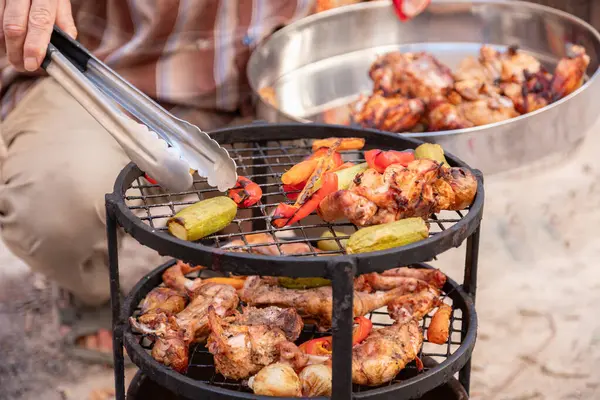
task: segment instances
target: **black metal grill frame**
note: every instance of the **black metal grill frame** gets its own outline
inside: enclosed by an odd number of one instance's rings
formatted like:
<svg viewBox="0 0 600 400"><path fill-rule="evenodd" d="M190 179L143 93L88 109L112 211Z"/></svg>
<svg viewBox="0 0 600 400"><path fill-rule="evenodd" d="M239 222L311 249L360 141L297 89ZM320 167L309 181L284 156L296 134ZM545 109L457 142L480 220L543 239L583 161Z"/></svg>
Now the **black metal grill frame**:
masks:
<svg viewBox="0 0 600 400"><path fill-rule="evenodd" d="M423 320L424 344L418 356L422 359L434 358L439 364L432 368L426 367L423 372L417 373L416 365L413 361L391 382L376 388L353 385L354 399L376 398L381 399L396 398L400 392L403 399L415 399L445 382L468 362L475 344L475 337L477 329L477 316L472 300L455 281L448 279L443 289L445 302L452 305L453 311L450 325L451 329L448 342L444 345L434 345L427 342L426 331L432 316L428 314ZM159 363L149 355L153 344L143 335L134 333L128 324L124 329L124 344L128 355L146 376L178 395L192 399L200 392L208 399L228 399L235 398L262 399L263 397L255 395L240 381L227 380L216 372L212 360L212 356L202 344L193 345L190 350L190 359L188 373L182 375ZM162 273L169 267L175 264L175 259L157 268L144 277L131 291L124 301L122 312L124 319L139 314L139 304L150 291L162 283ZM313 338L330 335L330 332L319 333L313 325L309 325L304 328L297 344ZM381 311L374 311L368 317L388 314ZM374 328L389 325L385 323L373 322ZM432 268L426 264L416 264L417 268Z"/></svg>
<svg viewBox="0 0 600 400"><path fill-rule="evenodd" d="M475 200L466 214L460 213L449 222L453 226L445 226L445 218L431 221L433 226L440 226L439 232L420 242L390 250L362 254L310 257L261 256L252 254L230 252L203 244L182 241L140 219L127 203L127 191L136 180L140 190L152 189L138 179L144 174L131 163L121 173L115 183L114 192L106 196L107 224L113 317L116 392L119 400L125 396L122 352L123 334L127 327L127 314L120 312L119 282L118 275L117 226L121 226L128 233L141 243L159 252L195 264L202 264L218 271L249 275L312 277L323 276L331 279L333 286L333 309L332 332L334 338L333 359L334 370L333 383L333 399L363 398L380 395L384 397L400 389L403 396L412 391L422 393L427 381L424 374L417 376L409 386L396 385L353 395L351 380L351 343L353 279L356 275L369 272L379 272L402 265L408 265L431 260L438 254L459 245L468 239L463 290L474 299L475 295L479 239L479 226L483 210L483 179L479 171L475 171L479 186ZM248 126L225 129L211 134L220 144L251 143L253 165L238 165L240 174L249 176L264 188L268 188L268 176L277 177L277 171L269 170L281 164L274 165L265 161L271 151L288 151L292 148L281 148L282 142L327 137L362 137L366 139L365 149L374 148L402 150L417 147L421 142L398 135L371 130L319 124L289 124L273 125L256 124ZM252 222L252 233L262 230L272 233L264 204L255 206L252 217L237 224ZM470 377L470 361L461 370L460 381L468 389ZM469 167L448 153L445 157L452 166ZM301 232L303 241L311 242L305 233L309 226L291 227ZM235 397L254 398L251 394L237 393ZM434 375L449 380L451 373ZM169 370L165 376L175 380L174 372ZM147 201L150 196L142 194L142 202ZM278 141L276 149L269 145L273 141ZM463 326L463 344L467 333ZM176 205L169 199L167 207ZM290 163L300 161L300 157L295 160L290 158ZM151 207L147 205L141 209L148 211ZM200 190L195 186L194 194ZM231 154L240 153L234 149ZM194 185L203 184L199 180Z"/></svg>

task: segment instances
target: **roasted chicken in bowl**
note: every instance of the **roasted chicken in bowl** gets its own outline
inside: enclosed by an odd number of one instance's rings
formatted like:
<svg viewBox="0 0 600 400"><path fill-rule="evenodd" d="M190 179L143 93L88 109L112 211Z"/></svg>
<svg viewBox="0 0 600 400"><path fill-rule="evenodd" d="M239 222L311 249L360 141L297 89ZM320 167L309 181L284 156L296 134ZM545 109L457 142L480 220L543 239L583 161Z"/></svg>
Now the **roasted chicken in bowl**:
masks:
<svg viewBox="0 0 600 400"><path fill-rule="evenodd" d="M590 59L582 46L571 46L570 56L560 60L553 73L548 72L534 56L513 46L503 52L485 44L480 50L479 57L468 57L462 61L454 73L432 55L425 52L413 53L392 52L379 56L372 65L369 74L373 82L373 93L355 103L351 113L351 122L361 126L399 133L406 132L440 131L467 128L495 123L540 109L572 93L583 84Z"/></svg>

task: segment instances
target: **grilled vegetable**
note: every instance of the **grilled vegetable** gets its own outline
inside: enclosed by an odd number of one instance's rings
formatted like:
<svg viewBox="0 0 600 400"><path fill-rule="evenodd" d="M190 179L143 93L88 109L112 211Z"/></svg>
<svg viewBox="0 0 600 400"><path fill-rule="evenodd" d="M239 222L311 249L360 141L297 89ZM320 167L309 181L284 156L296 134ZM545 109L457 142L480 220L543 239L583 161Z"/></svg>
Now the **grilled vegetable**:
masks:
<svg viewBox="0 0 600 400"><path fill-rule="evenodd" d="M326 173L323 180L323 184L321 188L312 194L312 196L289 217L289 215L295 206L291 206L280 203L276 210L272 220L273 225L279 228L291 225L306 217L316 210L321 200L331 193L337 190L337 175L334 173ZM283 218L279 216L283 214Z"/></svg>
<svg viewBox="0 0 600 400"><path fill-rule="evenodd" d="M244 208L249 207L257 203L261 199L262 195L262 190L259 185L247 178L239 175L236 185L228 191L228 197L232 199L240 207Z"/></svg>
<svg viewBox="0 0 600 400"><path fill-rule="evenodd" d="M216 284L220 284L229 285L233 287L238 290L242 289L244 285L245 281L246 280L241 278L221 277L215 277L211 278L203 279L203 282L211 282Z"/></svg>
<svg viewBox="0 0 600 400"><path fill-rule="evenodd" d="M428 159L436 161L445 165L449 167L449 165L445 157L443 148L439 144L425 143L415 148L415 159Z"/></svg>
<svg viewBox="0 0 600 400"><path fill-rule="evenodd" d="M290 289L298 289L298 290L315 288L320 287L327 286L331 286L331 281L327 279L323 278L316 277L310 278L300 278L278 277L278 284L283 287Z"/></svg>
<svg viewBox="0 0 600 400"><path fill-rule="evenodd" d="M297 200L302 190L306 185L307 181L305 181L298 184L293 185L289 185L283 184L283 190L285 194L286 197L290 200Z"/></svg>
<svg viewBox="0 0 600 400"><path fill-rule="evenodd" d="M446 343L449 337L449 331L450 319L452 312L452 307L446 304L442 304L438 309L434 315L428 328L427 333L428 341L432 343L438 344L442 344Z"/></svg>
<svg viewBox="0 0 600 400"><path fill-rule="evenodd" d="M329 172L334 172L338 177L338 190L348 189L348 188L354 179L359 173L364 172L368 168L368 164L364 163L356 165L350 163L346 163L341 166ZM320 188L322 183L322 179L319 179L315 184L315 188ZM343 168L345 164L347 167Z"/></svg>
<svg viewBox="0 0 600 400"><path fill-rule="evenodd" d="M311 159L305 160L295 165L283 174L281 178L283 184L288 185L296 185L303 182L307 181L313 173L318 164L319 159L315 158L316 159Z"/></svg>
<svg viewBox="0 0 600 400"><path fill-rule="evenodd" d="M348 254L369 252L383 250L406 245L422 240L428 237L429 230L425 222L422 218L408 218L385 224L372 226L361 229L351 235L346 246L346 250Z"/></svg>
<svg viewBox="0 0 600 400"><path fill-rule="evenodd" d="M341 140L341 143L337 149L341 151L344 150L359 150L363 148L365 144L365 139L361 138L325 138L327 139L314 140L312 146L312 150L316 151L321 148L328 148L333 146L337 141Z"/></svg>
<svg viewBox="0 0 600 400"><path fill-rule="evenodd" d="M337 251L344 249L345 249L348 239L339 239L342 249L340 249L338 242L334 237L340 237L347 236L346 234L335 231L335 236L330 230L326 230L321 236L324 240L317 241L317 246L320 250L327 251Z"/></svg>
<svg viewBox="0 0 600 400"><path fill-rule="evenodd" d="M302 395L306 397L312 397L323 396L330 397L332 393L332 369L330 365L318 364L309 365L300 372L299 377L302 387Z"/></svg>
<svg viewBox="0 0 600 400"><path fill-rule="evenodd" d="M250 378L248 384L255 394L265 396L288 397L302 397L302 386L299 378L293 368L287 364L279 363L275 363L262 368L254 377Z"/></svg>
<svg viewBox="0 0 600 400"><path fill-rule="evenodd" d="M335 172L338 177L338 190L344 190L348 188L356 176L360 173L364 172L368 167L368 163L362 163L345 169L339 170Z"/></svg>
<svg viewBox="0 0 600 400"><path fill-rule="evenodd" d="M183 240L195 241L219 231L229 225L236 215L237 211L237 204L230 198L223 196L213 198L201 201L182 210L168 220L167 224L169 232L176 237Z"/></svg>
<svg viewBox="0 0 600 400"><path fill-rule="evenodd" d="M376 149L374 150L365 151L365 158L369 167L375 169L378 173L383 173L388 166L394 164L399 164L406 166L416 158L413 153L409 151L405 151L401 152L392 150L386 151Z"/></svg>
<svg viewBox="0 0 600 400"><path fill-rule="evenodd" d="M327 336L310 340L301 344L299 348L309 355L324 356L332 354L332 344L333 336ZM362 316L354 318L354 323L358 325L353 329L352 344L354 346L360 343L368 337L372 330L373 325L371 320Z"/></svg>

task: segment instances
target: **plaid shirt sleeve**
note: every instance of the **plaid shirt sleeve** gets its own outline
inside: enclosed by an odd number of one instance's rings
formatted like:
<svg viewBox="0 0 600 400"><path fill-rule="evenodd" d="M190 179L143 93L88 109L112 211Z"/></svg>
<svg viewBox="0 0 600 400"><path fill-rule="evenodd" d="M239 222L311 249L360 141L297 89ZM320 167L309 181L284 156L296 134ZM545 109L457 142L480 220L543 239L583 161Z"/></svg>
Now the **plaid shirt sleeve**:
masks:
<svg viewBox="0 0 600 400"><path fill-rule="evenodd" d="M309 15L315 8L316 0L142 0L138 1L104 0L72 0L73 11L79 34L78 40L104 62L141 90L166 106L183 106L222 111L236 111L247 93L245 67L252 49L275 29ZM2 90L1 117L5 117L35 81L33 77L26 78L16 73L3 56L0 60L0 86Z"/></svg>

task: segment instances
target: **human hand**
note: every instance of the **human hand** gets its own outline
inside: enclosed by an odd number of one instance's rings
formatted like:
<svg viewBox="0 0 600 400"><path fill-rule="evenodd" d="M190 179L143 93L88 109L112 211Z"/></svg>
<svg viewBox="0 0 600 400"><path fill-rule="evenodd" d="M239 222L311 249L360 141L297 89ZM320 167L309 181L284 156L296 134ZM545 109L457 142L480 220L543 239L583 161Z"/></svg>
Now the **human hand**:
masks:
<svg viewBox="0 0 600 400"><path fill-rule="evenodd" d="M72 14L70 0L0 0L0 18L2 25L0 32L0 42L5 42L8 60L18 71L35 71L40 67L47 50L54 24L55 24L74 39L77 34Z"/></svg>

